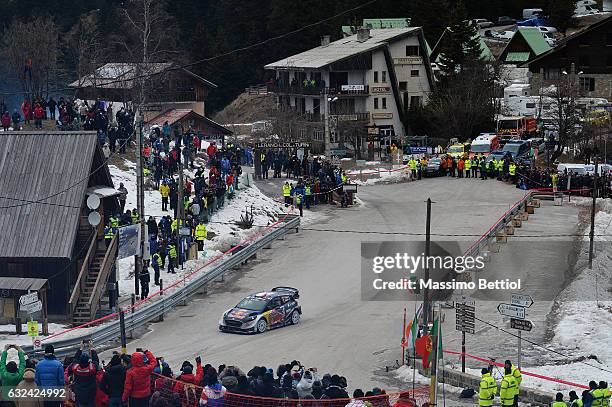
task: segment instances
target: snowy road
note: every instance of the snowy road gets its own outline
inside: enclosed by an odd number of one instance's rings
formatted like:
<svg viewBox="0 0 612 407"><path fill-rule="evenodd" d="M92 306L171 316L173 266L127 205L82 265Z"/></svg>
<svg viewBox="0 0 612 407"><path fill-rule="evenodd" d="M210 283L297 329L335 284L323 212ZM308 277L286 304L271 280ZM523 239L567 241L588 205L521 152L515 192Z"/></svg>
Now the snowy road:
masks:
<svg viewBox="0 0 612 407"><path fill-rule="evenodd" d="M152 325L152 332L129 344L129 348L146 347L165 357L175 366L185 359L191 359L200 353L206 362L234 364L247 368L256 365L274 366L295 359L309 366L317 366L321 372L339 372L347 376L351 389L357 386L372 387L382 381L374 372L400 358L401 325L404 302L362 302L360 296L360 242L368 240L394 240L392 235L383 239L376 235L324 232L303 230L298 234L289 236L286 240L275 243L273 250L266 250L247 268L235 273L235 277L204 296L193 299L190 304L167 315L165 322ZM465 180L438 178L423 182L365 187L358 192L364 206L343 210L337 209L330 211L331 215L317 223L315 227L339 230L347 229L424 232L425 199L429 196L434 200L432 233L483 233L515 201L522 195L522 191L495 181ZM284 328L256 336L222 334L217 331L217 322L223 312L251 292L270 288L276 285L288 285L300 288L303 318L298 326ZM471 243L467 240L461 245L467 247Z"/></svg>

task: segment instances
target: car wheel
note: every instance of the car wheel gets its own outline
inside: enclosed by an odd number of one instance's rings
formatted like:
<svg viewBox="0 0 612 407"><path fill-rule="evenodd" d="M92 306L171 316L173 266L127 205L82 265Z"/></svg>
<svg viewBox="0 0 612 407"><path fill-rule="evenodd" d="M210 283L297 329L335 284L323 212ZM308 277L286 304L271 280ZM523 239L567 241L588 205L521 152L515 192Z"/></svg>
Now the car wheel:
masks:
<svg viewBox="0 0 612 407"><path fill-rule="evenodd" d="M262 318L257 322L256 327L256 332L259 333L263 333L267 330L268 326L266 320L263 318Z"/></svg>
<svg viewBox="0 0 612 407"><path fill-rule="evenodd" d="M291 324L294 325L298 324L300 319L300 314L296 309L291 315Z"/></svg>

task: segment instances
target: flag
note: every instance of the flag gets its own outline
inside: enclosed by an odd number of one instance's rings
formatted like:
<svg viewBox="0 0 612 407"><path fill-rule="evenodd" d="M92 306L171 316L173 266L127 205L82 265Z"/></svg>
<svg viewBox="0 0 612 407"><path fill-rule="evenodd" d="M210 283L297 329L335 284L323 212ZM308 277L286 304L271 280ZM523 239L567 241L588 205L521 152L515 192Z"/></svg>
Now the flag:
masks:
<svg viewBox="0 0 612 407"><path fill-rule="evenodd" d="M433 324L431 331L431 333L432 339L437 333L438 339L437 338L438 343L438 347L437 354L438 360L442 358L443 347L442 346L443 341L442 340L442 331L441 326L439 322L439 319L436 319ZM428 355L429 363L433 362L433 351L432 353Z"/></svg>
<svg viewBox="0 0 612 407"><path fill-rule="evenodd" d="M417 338L418 328L419 324L418 323L422 309L422 304L417 311L413 319L406 328L406 332L405 335L407 339L407 349L415 349L415 342Z"/></svg>
<svg viewBox="0 0 612 407"><path fill-rule="evenodd" d="M425 334L425 335L416 339L415 344L415 352L420 356L422 360L423 368L425 369L429 368L429 361L430 355L432 348L432 339L429 334Z"/></svg>

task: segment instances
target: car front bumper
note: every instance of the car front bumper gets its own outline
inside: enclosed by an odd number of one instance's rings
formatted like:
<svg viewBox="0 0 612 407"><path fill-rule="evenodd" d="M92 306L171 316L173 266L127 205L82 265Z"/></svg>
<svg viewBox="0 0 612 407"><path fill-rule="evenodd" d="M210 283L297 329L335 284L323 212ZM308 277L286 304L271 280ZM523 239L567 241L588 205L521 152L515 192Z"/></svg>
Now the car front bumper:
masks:
<svg viewBox="0 0 612 407"><path fill-rule="evenodd" d="M223 317L219 322L219 330L225 332L231 332L252 333L256 333L256 325L259 318L256 318L255 320L238 324L236 320L225 320Z"/></svg>

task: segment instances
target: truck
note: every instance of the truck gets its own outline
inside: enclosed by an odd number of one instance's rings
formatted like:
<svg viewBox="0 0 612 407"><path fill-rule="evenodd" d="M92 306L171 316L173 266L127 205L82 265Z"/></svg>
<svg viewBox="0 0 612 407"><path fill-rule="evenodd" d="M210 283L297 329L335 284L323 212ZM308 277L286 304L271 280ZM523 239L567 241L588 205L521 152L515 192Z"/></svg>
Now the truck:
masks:
<svg viewBox="0 0 612 407"><path fill-rule="evenodd" d="M492 151L499 149L499 137L494 133L482 133L472 142L470 150L469 157L472 158L477 155L482 155L486 156L490 155Z"/></svg>
<svg viewBox="0 0 612 407"><path fill-rule="evenodd" d="M471 143L454 143L456 144L451 144L447 149L447 154L454 158L461 158L468 155L470 151Z"/></svg>
<svg viewBox="0 0 612 407"><path fill-rule="evenodd" d="M515 139L519 140L534 137L537 132L537 123L535 118L531 116L502 116L497 119L496 133L500 139L500 143L503 144L510 140Z"/></svg>

